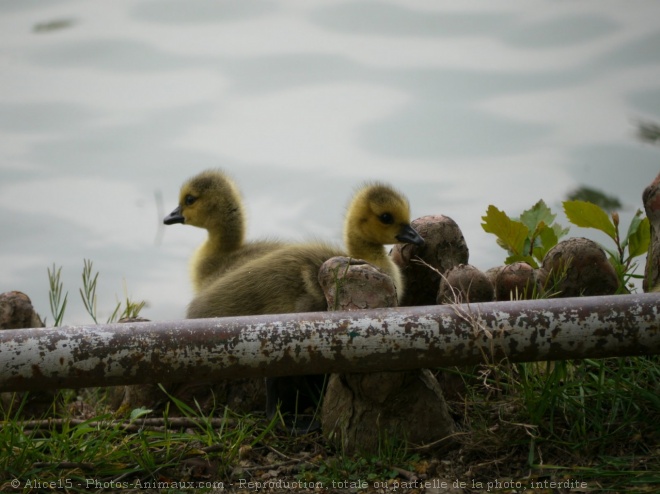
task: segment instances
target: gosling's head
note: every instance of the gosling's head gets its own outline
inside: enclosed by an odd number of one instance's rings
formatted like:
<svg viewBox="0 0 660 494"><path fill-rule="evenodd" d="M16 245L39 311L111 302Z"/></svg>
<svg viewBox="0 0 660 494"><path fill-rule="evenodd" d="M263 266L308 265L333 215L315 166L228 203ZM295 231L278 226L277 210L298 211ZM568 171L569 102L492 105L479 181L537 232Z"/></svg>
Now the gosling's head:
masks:
<svg viewBox="0 0 660 494"><path fill-rule="evenodd" d="M233 217L241 217L239 190L230 178L219 170L206 170L186 181L181 188L179 198L179 206L163 219L165 225L181 223L208 229L212 229L217 225L227 221Z"/></svg>
<svg viewBox="0 0 660 494"><path fill-rule="evenodd" d="M380 245L386 245L400 243L411 243L420 246L424 244L424 239L410 226L410 210L408 201L405 196L388 185L381 183L368 183L361 187L357 192L348 208L344 230L345 242L348 247L357 243Z"/></svg>

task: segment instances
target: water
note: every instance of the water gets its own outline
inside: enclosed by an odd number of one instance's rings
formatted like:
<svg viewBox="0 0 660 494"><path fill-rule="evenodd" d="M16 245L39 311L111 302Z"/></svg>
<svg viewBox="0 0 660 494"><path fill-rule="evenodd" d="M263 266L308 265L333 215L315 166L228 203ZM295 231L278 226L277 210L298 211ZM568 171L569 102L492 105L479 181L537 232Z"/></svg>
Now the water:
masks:
<svg viewBox="0 0 660 494"><path fill-rule="evenodd" d="M142 315L154 320L180 319L191 296L187 270L188 256L205 236L200 230L180 225L164 227L161 218L175 207L181 181L208 167L223 167L241 184L249 214L249 237L340 239L343 210L355 186L368 178L389 181L408 194L414 217L438 213L448 215L460 225L470 248L470 262L483 270L501 263L506 255L480 227L480 218L491 203L515 216L542 197L557 213L568 191L585 184L622 199L624 224L641 204L641 192L660 171L660 150L635 139L635 121L660 119L660 5L655 1L508 2L372 1L116 1L111 2L6 0L0 6L0 292L17 289L29 294L41 316L49 316L46 267L60 265L69 298L66 323L89 323L78 295L83 259L91 259L99 275L98 309L102 320L126 294L149 303ZM570 235L592 235L574 227Z"/></svg>

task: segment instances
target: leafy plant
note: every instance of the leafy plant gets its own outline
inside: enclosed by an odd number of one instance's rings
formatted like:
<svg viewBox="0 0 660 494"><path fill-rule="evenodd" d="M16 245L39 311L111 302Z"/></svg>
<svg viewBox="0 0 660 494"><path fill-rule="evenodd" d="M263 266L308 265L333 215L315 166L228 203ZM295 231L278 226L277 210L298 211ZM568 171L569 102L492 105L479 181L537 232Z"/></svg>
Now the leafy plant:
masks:
<svg viewBox="0 0 660 494"><path fill-rule="evenodd" d="M92 318L95 324L98 324L96 313L97 307L96 286L99 274L97 271L92 277L92 261L85 259L82 276L83 287L79 289L82 300L86 310Z"/></svg>
<svg viewBox="0 0 660 494"><path fill-rule="evenodd" d="M482 227L486 232L494 234L497 238L497 243L508 252L509 256L505 260L506 264L521 261L526 262L534 268L538 268L547 252L568 232L568 228L564 228L554 222L556 216L541 200L528 210L524 211L518 219L512 218L492 205L488 207L486 215L482 217ZM609 214L601 207L588 201L576 200L563 201L564 212L569 221L575 226L600 230L614 241L614 248L601 247L606 251L619 279L621 292L628 292L632 287L631 278L641 279L643 275L636 275L637 264L635 258L646 253L650 243L650 226L648 218L642 216L642 211L638 210L633 218L625 236L621 237L618 212L613 212Z"/></svg>
<svg viewBox="0 0 660 494"><path fill-rule="evenodd" d="M554 222L556 215L552 213L543 200L539 200L532 208L523 212L519 219L511 218L504 212L491 205L487 209L486 215L482 217L482 227L486 232L496 235L498 244L510 254L504 262L508 264L520 261L526 262L534 268L538 268L546 253L568 232L568 228L564 228Z"/></svg>
<svg viewBox="0 0 660 494"><path fill-rule="evenodd" d="M61 275L61 267L56 269L55 265L53 264L52 272L49 267L47 269L50 289L49 290L49 298L51 313L54 319L54 326L59 326L61 324L66 307L68 295L68 293L64 293L64 297L62 300L63 284L60 279Z"/></svg>
<svg viewBox="0 0 660 494"><path fill-rule="evenodd" d="M61 267L57 268L53 265L52 270L48 267L50 309L54 319L54 326L61 325L67 304L68 292L63 295L63 284L61 281ZM85 259L82 274L82 282L83 286L79 290L83 304L86 310L91 317L95 324L98 324L97 315L97 298L96 291L99 272L93 273L93 261ZM122 302L118 301L112 313L106 322L110 323L125 318L136 318L147 303L145 301L133 302L127 294L126 286L124 284L125 300L125 304L122 310Z"/></svg>
<svg viewBox="0 0 660 494"><path fill-rule="evenodd" d="M125 300L125 306L121 313L122 305L121 301L118 301L114 311L108 319L108 323L117 321L126 318L130 319L139 317L139 314L146 304L146 301L135 302L130 299L128 295L126 286L124 286Z"/></svg>

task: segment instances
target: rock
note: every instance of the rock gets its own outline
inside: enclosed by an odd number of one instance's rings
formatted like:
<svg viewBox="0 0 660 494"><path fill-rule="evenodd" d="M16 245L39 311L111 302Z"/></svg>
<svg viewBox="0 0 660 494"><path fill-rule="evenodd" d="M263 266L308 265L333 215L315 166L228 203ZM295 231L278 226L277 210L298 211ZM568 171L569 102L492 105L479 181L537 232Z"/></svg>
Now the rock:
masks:
<svg viewBox="0 0 660 494"><path fill-rule="evenodd" d="M538 272L539 282L546 292L559 297L569 297L607 295L615 294L619 285L617 274L602 248L597 243L585 238L570 238L559 243L546 254L541 268Z"/></svg>
<svg viewBox="0 0 660 494"><path fill-rule="evenodd" d="M430 371L423 369L414 371L353 374L334 374L330 376L321 409L321 425L323 434L331 445L347 454L357 453L376 454L384 444L433 445L436 450L455 445L451 436L455 431L455 424L449 413L444 397L436 379ZM321 269L320 280L330 307L336 310L354 310L358 308L372 308L397 306L394 285L389 277L376 268L353 262L347 258L332 258ZM336 274L328 277L327 272Z"/></svg>
<svg viewBox="0 0 660 494"><path fill-rule="evenodd" d="M497 277L502 270L507 266L505 265L501 265L503 266L498 266L490 268L489 269L485 271L485 274L489 279L494 287L496 287L496 283Z"/></svg>
<svg viewBox="0 0 660 494"><path fill-rule="evenodd" d="M26 294L18 291L12 291L0 294L0 329L15 329L44 327L44 324L34 309L30 299Z"/></svg>
<svg viewBox="0 0 660 494"><path fill-rule="evenodd" d="M391 253L392 258L399 266L405 281L406 290L400 305L404 306L435 305L441 278L440 274L444 274L451 268L460 264L467 264L469 259L469 251L461 230L451 218L441 215L432 215L415 219L411 224L424 239L426 243L421 247L410 244L396 244Z"/></svg>
<svg viewBox="0 0 660 494"><path fill-rule="evenodd" d="M46 391L18 392L8 392L0 393L0 401L6 416L13 416L15 412L20 412L19 415L23 418L41 418L53 412L62 402L58 398L58 390L50 390ZM29 328L43 328L44 324L34 309L30 299L26 294L18 291L12 291L0 294L0 330L5 330Z"/></svg>
<svg viewBox="0 0 660 494"><path fill-rule="evenodd" d="M464 264L460 264L448 270L441 282L437 297L437 304L460 303L468 303L489 302L494 300L495 291L492 283L488 276L472 265Z"/></svg>
<svg viewBox="0 0 660 494"><path fill-rule="evenodd" d="M397 305L397 294L391 279L378 268L362 260L345 257L334 257L325 262L321 267L319 273L319 281L322 287L329 287L326 291L326 297L328 304L328 310L353 310L380 307L392 307Z"/></svg>
<svg viewBox="0 0 660 494"><path fill-rule="evenodd" d="M495 278L495 288L496 298L498 301L521 300L532 299L534 295L540 294L540 289L538 284L536 271L527 262L515 262L502 268L497 274Z"/></svg>
<svg viewBox="0 0 660 494"><path fill-rule="evenodd" d="M427 368L416 371L355 374L331 374L322 407L322 431L329 442L346 454L376 454L382 446L421 446L434 444L431 449L442 451L455 445L452 435L456 432L455 424L449 413L442 391L436 379Z"/></svg>
<svg viewBox="0 0 660 494"><path fill-rule="evenodd" d="M329 259L319 268L318 281L325 291L328 310L354 310L396 305L397 297L396 290L390 277L378 268L362 260L339 256ZM274 413L278 400L280 413L288 414L289 418L285 417L285 423L290 426L293 433L305 432L307 428L315 429L319 425L313 421L306 422L305 416L315 409L326 390L329 376L321 375L305 375L301 376L288 376L268 378L266 381L270 398L267 404L267 414ZM291 417L303 425L302 429L289 422Z"/></svg>
<svg viewBox="0 0 660 494"><path fill-rule="evenodd" d="M660 173L655 179L644 191L642 196L645 212L649 220L651 233L650 243L647 255L645 275L643 282L643 291L648 292L653 291L660 283Z"/></svg>

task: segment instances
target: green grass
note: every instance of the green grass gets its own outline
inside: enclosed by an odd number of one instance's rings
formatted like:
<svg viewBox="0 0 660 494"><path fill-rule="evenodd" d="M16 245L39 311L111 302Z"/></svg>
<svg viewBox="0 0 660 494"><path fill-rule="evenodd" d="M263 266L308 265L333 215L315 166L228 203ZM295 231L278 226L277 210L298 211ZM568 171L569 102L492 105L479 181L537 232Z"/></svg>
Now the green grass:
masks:
<svg viewBox="0 0 660 494"><path fill-rule="evenodd" d="M144 484L151 482L223 482L226 488L245 482L284 479L330 486L345 482L389 483L423 481L440 475L483 483L496 479L513 479L519 482L570 479L588 483L589 487L612 492L652 492L660 487L660 448L659 359L638 357L548 364L522 364L481 367L469 372L452 371L465 383L463 391L449 403L462 426L459 448L444 456L404 449L401 445L384 445L379 453L370 457L350 456L329 450L319 433L296 437L282 431L276 418L269 422L262 415L236 414L223 407L205 411L172 398L163 411L140 409L129 411L127 417L117 417L108 409L104 389L60 392L52 409L35 419L23 416L28 393L0 412L0 478L8 479L0 485L1 491L12 491L10 481L17 479L22 487L35 478L43 482L69 481L68 492L81 492L89 487L99 492L113 483Z"/></svg>
<svg viewBox="0 0 660 494"><path fill-rule="evenodd" d="M225 469L235 464L243 447L252 447L268 434L273 426L251 416L232 416L227 408L219 419L197 413L182 403L174 401L174 406L182 406L177 411L177 417L170 417L169 408L154 417L149 413L136 414L137 418L116 420L110 412L85 419L76 419L66 412L61 420L54 419L49 412L40 419L27 420L22 417L20 403L12 416L4 409L0 434L0 450L8 453L0 457L1 477L9 480L0 486L3 491L12 486L10 480L18 481L22 487L34 478L47 483L67 479L71 493L88 489L90 480L102 486L124 482L134 483L179 481L194 478L194 467L204 468L213 464L212 476L227 477Z"/></svg>
<svg viewBox="0 0 660 494"><path fill-rule="evenodd" d="M559 478L581 479L600 489L651 492L660 488L660 356L626 358L491 365L479 368L483 380L479 383L474 372L451 370L465 381L465 391L463 404L464 428L468 431L462 446L464 453L478 463L489 456L491 461L509 462L508 475L522 477L544 474ZM493 473L486 470L477 476L486 479Z"/></svg>

